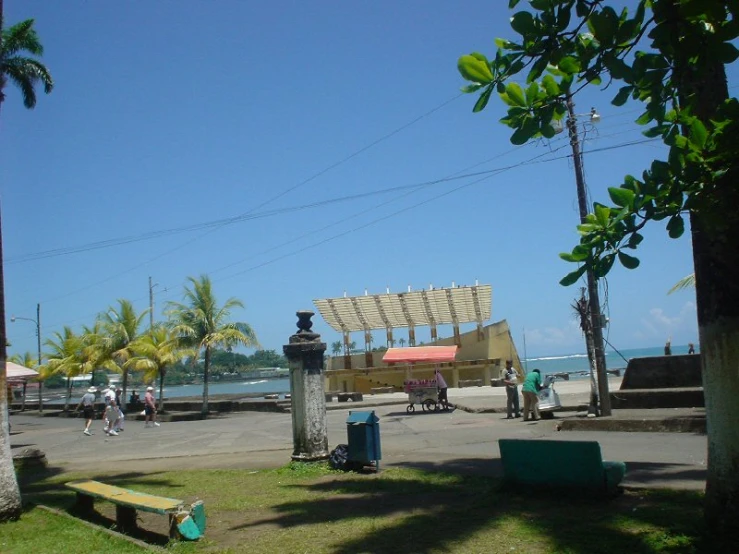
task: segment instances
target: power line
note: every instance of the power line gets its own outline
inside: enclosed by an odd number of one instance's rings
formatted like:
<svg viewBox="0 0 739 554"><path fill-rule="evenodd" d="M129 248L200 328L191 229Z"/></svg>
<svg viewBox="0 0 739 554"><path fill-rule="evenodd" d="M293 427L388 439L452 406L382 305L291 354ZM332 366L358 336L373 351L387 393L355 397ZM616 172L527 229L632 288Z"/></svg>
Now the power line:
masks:
<svg viewBox="0 0 739 554"><path fill-rule="evenodd" d="M6 259L7 264L14 264L73 254L81 253L155 239L177 234L213 228L218 228L235 223L270 217L332 204L367 198L373 196L442 183L449 180L464 178L475 174L457 176L463 171L483 165L517 150L516 148L490 158L444 178L420 183L393 187L309 203L302 205L294 206L254 213L246 212L240 215L183 226L146 232L141 234L108 239L76 246L65 247L20 255ZM605 135L598 134L596 138L607 138L634 131L637 129L630 129L623 132ZM615 128L625 124L619 124L605 128ZM556 139L550 143L555 143L564 139Z"/></svg>

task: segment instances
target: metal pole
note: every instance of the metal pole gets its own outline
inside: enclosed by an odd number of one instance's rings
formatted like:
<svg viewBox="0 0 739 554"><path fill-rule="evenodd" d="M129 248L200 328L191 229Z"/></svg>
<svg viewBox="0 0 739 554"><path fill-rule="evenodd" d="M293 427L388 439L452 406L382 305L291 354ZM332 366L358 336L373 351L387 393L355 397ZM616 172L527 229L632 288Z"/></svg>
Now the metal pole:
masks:
<svg viewBox="0 0 739 554"><path fill-rule="evenodd" d="M607 378L605 356L600 313L600 306L597 281L592 270L588 269L586 273L590 312L591 325L593 336L596 370L601 408L601 416L611 416L610 398ZM578 201L581 223L585 223L588 212L585 190L582 156L577 129L577 122L572 98L568 93L566 100L568 115L567 125L573 154L576 180Z"/></svg>
<svg viewBox="0 0 739 554"><path fill-rule="evenodd" d="M37 310L36 327L37 337L38 359L38 367L42 366L41 336L40 313L40 303L37 303ZM38 384L39 412L43 412L42 387L43 381L39 378Z"/></svg>
<svg viewBox="0 0 739 554"><path fill-rule="evenodd" d="M153 328L154 322L153 308L154 304L153 293L152 277L150 275L148 279L149 281L149 304L150 312L149 316L150 320L150 332Z"/></svg>

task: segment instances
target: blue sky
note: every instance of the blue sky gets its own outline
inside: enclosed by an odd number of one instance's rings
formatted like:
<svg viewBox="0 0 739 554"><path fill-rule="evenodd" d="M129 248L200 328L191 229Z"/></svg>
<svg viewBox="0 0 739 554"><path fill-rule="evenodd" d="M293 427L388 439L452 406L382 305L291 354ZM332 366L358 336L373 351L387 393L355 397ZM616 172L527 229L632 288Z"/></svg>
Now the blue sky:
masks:
<svg viewBox="0 0 739 554"><path fill-rule="evenodd" d="M6 0L7 23L33 17L46 50L43 60L57 81L52 95L40 97L35 111L24 110L18 92L10 86L0 116L0 192L2 196L7 314L32 318L40 301L43 339L67 324L78 331L119 298L131 299L141 311L148 306L148 276L153 277L157 319L167 300L180 300L185 278L209 273L220 301L237 296L246 306L232 317L252 324L263 347L280 350L295 327L295 310L313 308L312 299L337 296L456 284L489 283L493 288L492 320L507 319L521 353L524 331L529 356L584 351L584 344L569 307L579 290L561 287L557 280L574 268L557 257L576 243L577 207L574 174L565 137L515 148L498 119L504 115L503 103L494 98L485 112L473 115L474 96L459 96L458 56L474 51L494 53L494 37L511 35L505 2L269 2L62 2ZM661 223L655 223L638 253L643 263L636 272L615 267L601 293L611 322L606 337L618 349L698 341L693 291L667 295L670 286L693 270L689 238L669 240ZM578 113L596 107L603 118L597 126L587 126L584 167L592 200L607 202L606 187L618 185L624 173L640 173L650 160L665 153L660 143L622 146L642 139L636 104L615 108L609 102L615 91L592 90L576 98ZM7 325L12 353L35 352L34 324L20 320ZM387 192L377 191L503 168L507 171ZM341 338L316 315L314 327L328 343ZM83 246L81 252L38 258L38 253ZM182 231L188 227L241 216L239 221ZM89 244L111 240L117 245L91 250ZM342 197L362 194L361 199L331 202ZM428 328L419 332L420 340L428 340ZM149 239L118 244L128 237Z"/></svg>

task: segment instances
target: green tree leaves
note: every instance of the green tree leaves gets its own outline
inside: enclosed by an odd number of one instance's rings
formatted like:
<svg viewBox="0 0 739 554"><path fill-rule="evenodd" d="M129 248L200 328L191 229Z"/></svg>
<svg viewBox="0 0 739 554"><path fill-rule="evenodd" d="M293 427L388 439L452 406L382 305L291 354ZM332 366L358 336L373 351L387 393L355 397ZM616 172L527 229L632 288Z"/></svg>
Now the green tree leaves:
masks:
<svg viewBox="0 0 739 554"><path fill-rule="evenodd" d="M695 103L695 96L682 93L682 83L675 75L685 61L696 76L717 59L730 64L739 58L739 50L733 43L739 35L739 8L723 3L709 4L695 0L676 3L666 0L637 0L633 10L616 9L604 0L530 0L526 3L510 0L509 8L526 6L512 15L511 26L516 40L496 39L497 53L491 60L477 53L459 58L460 74L474 85L463 88L464 92L481 93L473 109L478 112L486 107L494 87L508 111L499 121L512 129L510 141L518 145L537 138L554 136L554 122L565 118L564 100L588 84L619 82L611 103L618 107L631 100L645 106L636 123L645 126L644 136L661 140L670 148L666 160L655 160L639 179L627 175L621 185L607 188L611 207L595 203L592 214L578 228L580 243L570 252L559 255L563 260L580 265L563 279L561 284L572 284L581 278L587 266L600 276L607 274L615 262L629 269L637 268L640 260L630 253L643 241L642 229L648 222L665 220L669 237L677 238L685 234L685 212L711 203L709 192L730 169L739 152L729 128L739 131L739 102L730 99L710 118L698 116L704 108ZM675 17L681 18L679 35L675 34Z"/></svg>

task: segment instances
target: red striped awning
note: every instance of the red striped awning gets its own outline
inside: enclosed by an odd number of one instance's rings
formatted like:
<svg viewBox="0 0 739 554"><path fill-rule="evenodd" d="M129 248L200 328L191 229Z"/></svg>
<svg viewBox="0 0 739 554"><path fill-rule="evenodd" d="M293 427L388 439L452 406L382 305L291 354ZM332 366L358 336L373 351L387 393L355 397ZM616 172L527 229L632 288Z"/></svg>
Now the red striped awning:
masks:
<svg viewBox="0 0 739 554"><path fill-rule="evenodd" d="M454 346L424 346L404 348L389 348L383 357L383 363L404 363L427 362L449 362L454 361L458 347Z"/></svg>

